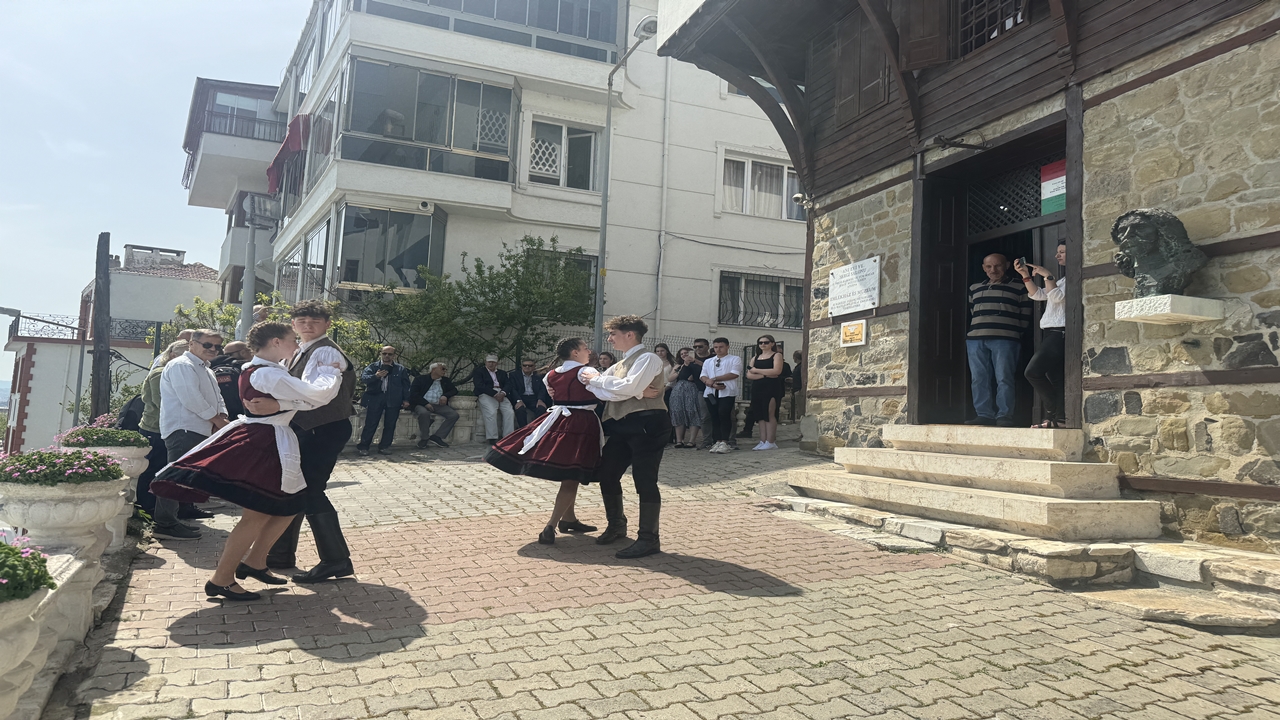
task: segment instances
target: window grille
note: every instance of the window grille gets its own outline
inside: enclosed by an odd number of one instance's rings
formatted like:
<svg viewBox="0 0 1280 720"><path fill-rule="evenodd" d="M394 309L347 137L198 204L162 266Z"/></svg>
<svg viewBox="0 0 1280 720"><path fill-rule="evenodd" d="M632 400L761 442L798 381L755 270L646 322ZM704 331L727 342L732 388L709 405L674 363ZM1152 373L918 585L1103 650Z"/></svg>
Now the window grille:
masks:
<svg viewBox="0 0 1280 720"><path fill-rule="evenodd" d="M967 55L995 39L1025 24L1027 20L1026 0L958 0L958 42L961 56Z"/></svg>
<svg viewBox="0 0 1280 720"><path fill-rule="evenodd" d="M530 165L530 172L547 175L558 178L560 171L560 149L558 145L540 138L535 138L532 143L532 149Z"/></svg>
<svg viewBox="0 0 1280 720"><path fill-rule="evenodd" d="M780 328L800 328L803 323L803 290L802 281L792 278L732 272L722 272L720 276L718 314L720 324Z"/></svg>
<svg viewBox="0 0 1280 720"><path fill-rule="evenodd" d="M479 122L479 141L483 144L490 144L504 148L508 146L509 129L510 123L508 113L490 109L485 109L481 111Z"/></svg>
<svg viewBox="0 0 1280 720"><path fill-rule="evenodd" d="M1066 154L1058 152L990 179L969 183L967 198L968 235L975 235L1041 216L1041 167L1064 158Z"/></svg>

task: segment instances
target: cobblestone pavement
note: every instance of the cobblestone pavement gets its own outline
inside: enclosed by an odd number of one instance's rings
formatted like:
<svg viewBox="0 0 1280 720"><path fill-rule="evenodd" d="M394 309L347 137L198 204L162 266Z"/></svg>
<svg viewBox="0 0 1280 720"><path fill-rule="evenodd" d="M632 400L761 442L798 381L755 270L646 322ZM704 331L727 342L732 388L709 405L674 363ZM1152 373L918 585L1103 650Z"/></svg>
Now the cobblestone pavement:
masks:
<svg viewBox="0 0 1280 720"><path fill-rule="evenodd" d="M205 601L200 590L235 517L220 513L199 542L154 544L137 557L126 594L88 641L99 660L91 672L64 684L45 718L259 718L674 719L745 718L1086 718L1174 720L1197 718L1280 719L1280 658L1241 638L1124 619L1049 587L937 554L891 554L787 518L751 489L782 480L783 469L823 462L792 449L721 456L672 449L664 462L663 555L623 562L588 537L562 536L550 547L534 542L555 493L551 483L511 478L478 463L479 446L344 460L335 476L332 498L342 511L359 577L317 586L268 589L264 602L226 605ZM602 521L597 490L586 488L578 506L584 521ZM315 561L304 536L304 564Z"/></svg>

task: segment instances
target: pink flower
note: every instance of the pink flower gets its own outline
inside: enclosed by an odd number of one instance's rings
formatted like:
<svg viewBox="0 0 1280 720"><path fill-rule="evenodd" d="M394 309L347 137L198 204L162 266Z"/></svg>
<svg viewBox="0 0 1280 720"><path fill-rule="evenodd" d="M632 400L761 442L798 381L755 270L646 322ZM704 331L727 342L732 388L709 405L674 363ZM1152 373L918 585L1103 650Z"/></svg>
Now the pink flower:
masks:
<svg viewBox="0 0 1280 720"><path fill-rule="evenodd" d="M0 584L6 584L9 582L8 579L0 578Z"/></svg>

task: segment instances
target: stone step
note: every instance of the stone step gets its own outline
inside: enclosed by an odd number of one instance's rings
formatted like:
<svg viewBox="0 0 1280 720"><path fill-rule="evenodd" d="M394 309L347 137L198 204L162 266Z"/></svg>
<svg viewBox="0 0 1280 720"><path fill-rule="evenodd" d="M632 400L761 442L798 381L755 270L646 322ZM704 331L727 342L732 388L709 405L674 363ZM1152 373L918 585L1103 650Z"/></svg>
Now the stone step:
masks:
<svg viewBox="0 0 1280 720"><path fill-rule="evenodd" d="M850 473L834 469L790 470L787 482L807 496L935 520L972 525L1056 540L1081 541L1122 538L1153 538L1161 535L1159 502L1141 501L1054 498Z"/></svg>
<svg viewBox="0 0 1280 720"><path fill-rule="evenodd" d="M1268 628L1280 626L1280 615L1236 602L1230 602L1200 593L1175 591L1165 588L1122 588L1077 593L1078 597L1098 607L1142 620L1180 623L1199 626L1234 628Z"/></svg>
<svg viewBox="0 0 1280 720"><path fill-rule="evenodd" d="M1041 429L954 425L884 425L881 429L883 441L896 449L903 450L1010 458L1067 461L1081 461L1084 445L1084 433L1078 429Z"/></svg>
<svg viewBox="0 0 1280 720"><path fill-rule="evenodd" d="M1118 466L1105 463L1089 463L947 454L879 448L837 448L834 460L851 473L882 476L896 479L1049 497L1083 499L1113 499L1119 497Z"/></svg>

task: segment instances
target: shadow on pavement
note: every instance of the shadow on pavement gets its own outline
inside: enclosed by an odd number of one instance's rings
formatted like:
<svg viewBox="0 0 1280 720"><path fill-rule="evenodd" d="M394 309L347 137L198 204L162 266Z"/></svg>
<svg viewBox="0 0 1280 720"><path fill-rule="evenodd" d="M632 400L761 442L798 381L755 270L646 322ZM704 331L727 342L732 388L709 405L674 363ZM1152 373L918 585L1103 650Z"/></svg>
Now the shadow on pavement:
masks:
<svg viewBox="0 0 1280 720"><path fill-rule="evenodd" d="M133 570L146 570L164 567L167 561L154 553L157 546L173 553L184 563L194 568L212 571L215 567L230 531L184 520L188 524L199 528L201 535L199 539L179 540L153 538L151 549L135 558Z"/></svg>
<svg viewBox="0 0 1280 720"><path fill-rule="evenodd" d="M740 596L778 596L803 595L803 590L768 572L717 559L674 553L660 553L642 558L626 560L615 558L615 552L631 544L634 538L627 538L606 546L596 545L594 535L560 535L552 547L533 542L520 548L517 554L523 557L543 559L556 562L615 568L628 567L665 575L702 587L711 592L722 592Z"/></svg>
<svg viewBox="0 0 1280 720"><path fill-rule="evenodd" d="M207 606L176 619L168 627L170 640L177 645L206 648L215 644L252 648L262 642L285 639L317 638L317 643L299 642L299 649L334 662L349 662L402 649L401 642L384 640L425 634L428 611L404 590L380 584L361 582L355 579L343 579L301 588L295 585L266 587L250 579L241 583L248 589L261 592L264 597L259 601L239 602L209 600ZM366 651L353 658L346 652L349 648Z"/></svg>

